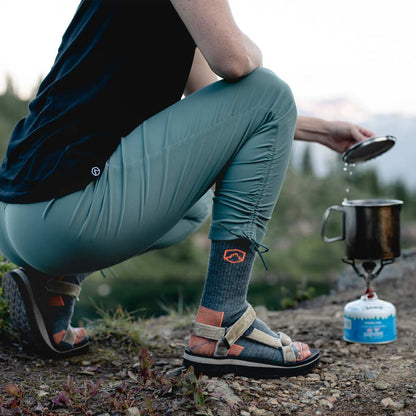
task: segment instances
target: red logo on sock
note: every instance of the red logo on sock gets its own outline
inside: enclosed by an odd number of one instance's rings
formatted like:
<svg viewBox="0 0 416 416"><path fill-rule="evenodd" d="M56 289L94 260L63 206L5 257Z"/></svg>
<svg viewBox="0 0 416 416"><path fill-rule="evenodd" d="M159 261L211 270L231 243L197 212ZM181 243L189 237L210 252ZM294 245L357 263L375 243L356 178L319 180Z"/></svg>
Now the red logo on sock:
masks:
<svg viewBox="0 0 416 416"><path fill-rule="evenodd" d="M224 251L223 259L228 262L233 263L239 263L244 261L246 254L244 251L237 249L230 249Z"/></svg>

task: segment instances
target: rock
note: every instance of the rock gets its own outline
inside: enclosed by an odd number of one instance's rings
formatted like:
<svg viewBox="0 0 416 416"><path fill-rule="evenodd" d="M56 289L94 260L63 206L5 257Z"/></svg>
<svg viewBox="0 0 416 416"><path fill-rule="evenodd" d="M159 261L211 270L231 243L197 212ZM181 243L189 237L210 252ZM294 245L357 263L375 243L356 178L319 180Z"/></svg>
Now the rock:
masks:
<svg viewBox="0 0 416 416"><path fill-rule="evenodd" d="M334 360L331 356L322 356L320 360L322 363L327 364L331 364L335 361Z"/></svg>
<svg viewBox="0 0 416 416"><path fill-rule="evenodd" d="M127 410L127 415L130 416L140 416L140 412L138 408L136 407L132 407L128 409Z"/></svg>
<svg viewBox="0 0 416 416"><path fill-rule="evenodd" d="M244 390L242 385L239 383L235 381L236 382L233 382L229 383L229 386L234 390L237 392L242 392L240 391ZM208 376L207 379L205 381L209 380L208 379Z"/></svg>
<svg viewBox="0 0 416 416"><path fill-rule="evenodd" d="M378 380L374 385L375 389L378 390L382 391L383 390L387 390L390 386L390 384L382 380Z"/></svg>
<svg viewBox="0 0 416 416"><path fill-rule="evenodd" d="M262 416L268 411L264 409L260 409L255 406L250 406L249 409L248 409L251 416Z"/></svg>
<svg viewBox="0 0 416 416"><path fill-rule="evenodd" d="M243 410L240 411L240 416L250 416L250 413Z"/></svg>
<svg viewBox="0 0 416 416"><path fill-rule="evenodd" d="M319 402L319 404L324 406L328 408L328 409L332 409L334 407L333 404L329 401L325 399L320 399Z"/></svg>
<svg viewBox="0 0 416 416"><path fill-rule="evenodd" d="M333 396L329 396L325 397L326 400L331 403L334 404L337 402L337 397Z"/></svg>
<svg viewBox="0 0 416 416"><path fill-rule="evenodd" d="M37 394L37 398L40 399L41 399L49 395L49 393L48 392L43 390L39 390Z"/></svg>
<svg viewBox="0 0 416 416"><path fill-rule="evenodd" d="M288 402L283 402L282 404L284 408L290 411L291 412L296 412L298 410L299 406L299 404ZM285 412L284 414L286 414Z"/></svg>
<svg viewBox="0 0 416 416"><path fill-rule="evenodd" d="M337 389L331 389L330 392L332 396L336 398L340 397L341 393L341 391Z"/></svg>
<svg viewBox="0 0 416 416"><path fill-rule="evenodd" d="M320 348L325 344L325 341L321 338L319 339L318 339L313 343L314 347L319 349Z"/></svg>
<svg viewBox="0 0 416 416"><path fill-rule="evenodd" d="M346 356L350 354L350 352L348 348L340 348L338 351L341 355Z"/></svg>
<svg viewBox="0 0 416 416"><path fill-rule="evenodd" d="M276 398L272 398L268 400L267 403L269 405L273 407L277 407L279 405L279 401Z"/></svg>
<svg viewBox="0 0 416 416"><path fill-rule="evenodd" d="M404 403L397 401L395 401L389 397L381 400L381 405L387 408L398 410L403 409L404 405Z"/></svg>
<svg viewBox="0 0 416 416"><path fill-rule="evenodd" d="M307 391L303 393L302 396L303 397L307 399L310 399L314 397L314 392L310 391Z"/></svg>
<svg viewBox="0 0 416 416"><path fill-rule="evenodd" d="M217 379L211 379L206 382L206 390L214 397L222 401L228 406L232 408L241 402L241 400L233 391L228 385L225 381Z"/></svg>
<svg viewBox="0 0 416 416"><path fill-rule="evenodd" d="M326 381L337 382L338 379L336 375L332 373L329 373L325 374L324 378Z"/></svg>
<svg viewBox="0 0 416 416"><path fill-rule="evenodd" d="M276 386L271 384L263 384L262 387L263 390L275 390Z"/></svg>
<svg viewBox="0 0 416 416"><path fill-rule="evenodd" d="M320 381L320 375L315 373L311 373L307 375L306 379L309 380L316 381Z"/></svg>
<svg viewBox="0 0 416 416"><path fill-rule="evenodd" d="M369 380L375 380L380 372L373 370L369 370L364 373L364 379Z"/></svg>
<svg viewBox="0 0 416 416"><path fill-rule="evenodd" d="M363 348L362 344L353 344L349 346L349 352L352 353L358 354L362 353L363 349Z"/></svg>

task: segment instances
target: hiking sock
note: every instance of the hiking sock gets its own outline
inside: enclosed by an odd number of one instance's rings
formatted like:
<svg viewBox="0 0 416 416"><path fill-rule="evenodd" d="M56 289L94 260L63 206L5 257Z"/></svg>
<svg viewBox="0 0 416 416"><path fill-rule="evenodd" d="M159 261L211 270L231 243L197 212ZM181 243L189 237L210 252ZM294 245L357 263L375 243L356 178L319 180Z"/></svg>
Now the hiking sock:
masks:
<svg viewBox="0 0 416 416"><path fill-rule="evenodd" d="M71 320L74 310L76 299L71 296L65 295L54 295L48 298L48 303L52 310L53 316L51 320L52 325L51 330L54 336L55 342L59 343L61 337L57 334L65 335L62 331L66 331L71 322ZM79 275L64 276L58 279L64 282L80 285L88 274L77 274Z"/></svg>
<svg viewBox="0 0 416 416"><path fill-rule="evenodd" d="M209 265L201 302L197 316L195 321L210 325L226 327L230 326L238 320L248 307L247 298L247 291L256 252L250 242L243 239L226 241L212 240ZM260 344L255 341L246 338L242 338L233 345L229 351L229 355L282 362L283 358L281 350ZM212 356L215 350L216 341L206 339L195 335L191 335L189 344L192 352L198 354ZM279 337L264 322L257 318L246 332L247 335L255 329L262 331L274 337ZM310 355L309 349L303 344L301 350L309 353L300 360ZM296 349L299 343L295 343L294 348Z"/></svg>
<svg viewBox="0 0 416 416"><path fill-rule="evenodd" d="M211 244L210 257L208 269L201 302L201 306L222 312L226 315L227 319L232 319L241 315L247 307L247 303L246 299L249 281L256 253L248 240L239 239L228 241L213 240Z"/></svg>
<svg viewBox="0 0 416 416"><path fill-rule="evenodd" d="M52 335L56 344L60 344L70 324L74 309L76 299L71 296L62 294L55 294L51 293L42 301L47 303L46 307L48 308L47 317L47 328ZM75 284L79 286L89 273L81 274L57 277L52 278L60 281ZM33 279L33 284L41 285L52 277L46 274L33 270L26 272L31 280ZM75 329L76 336L76 340L81 340L86 337L86 332L83 328Z"/></svg>

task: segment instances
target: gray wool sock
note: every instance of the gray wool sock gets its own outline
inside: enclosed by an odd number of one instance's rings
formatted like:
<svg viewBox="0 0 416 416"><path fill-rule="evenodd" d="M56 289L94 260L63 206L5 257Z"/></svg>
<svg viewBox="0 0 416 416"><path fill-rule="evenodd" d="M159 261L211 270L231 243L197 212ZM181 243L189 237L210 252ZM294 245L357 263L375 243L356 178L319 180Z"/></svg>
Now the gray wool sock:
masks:
<svg viewBox="0 0 416 416"><path fill-rule="evenodd" d="M249 241L243 239L226 241L212 240L209 266L202 298L201 305L207 308L224 313L222 326L230 326L244 313L248 306L247 299L247 294L250 277L255 258L256 252ZM267 332L271 335L276 335L261 321L257 319L252 326Z"/></svg>
<svg viewBox="0 0 416 416"><path fill-rule="evenodd" d="M218 311L224 312L224 323L229 323L230 321L238 319L247 307L247 303L246 299L249 281L256 253L248 240L239 239L230 241L212 240L209 265L203 293L201 303L204 307Z"/></svg>

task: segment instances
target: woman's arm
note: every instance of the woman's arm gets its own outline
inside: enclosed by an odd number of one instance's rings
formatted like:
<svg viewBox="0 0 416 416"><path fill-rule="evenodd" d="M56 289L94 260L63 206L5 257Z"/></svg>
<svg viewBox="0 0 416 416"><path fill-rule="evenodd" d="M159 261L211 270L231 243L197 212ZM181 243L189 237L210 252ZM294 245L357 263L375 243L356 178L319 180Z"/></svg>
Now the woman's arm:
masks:
<svg viewBox="0 0 416 416"><path fill-rule="evenodd" d="M348 122L338 121L328 121L317 118L302 116L298 116L295 134L295 139L299 140L315 142L322 144L340 153L344 152L352 145L367 138L374 137L375 135L372 131L357 125Z"/></svg>
<svg viewBox="0 0 416 416"><path fill-rule="evenodd" d="M171 0L171 2L192 36L196 44L208 63L213 72L222 78L227 79L235 79L248 74L258 67L262 65L262 55L260 50L238 27L235 22L229 5L227 0Z"/></svg>
<svg viewBox="0 0 416 416"><path fill-rule="evenodd" d="M200 89L218 80L217 75L212 71L204 57L202 55L197 47L194 57L191 69L186 86L184 91L184 95L187 96Z"/></svg>

